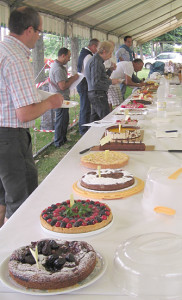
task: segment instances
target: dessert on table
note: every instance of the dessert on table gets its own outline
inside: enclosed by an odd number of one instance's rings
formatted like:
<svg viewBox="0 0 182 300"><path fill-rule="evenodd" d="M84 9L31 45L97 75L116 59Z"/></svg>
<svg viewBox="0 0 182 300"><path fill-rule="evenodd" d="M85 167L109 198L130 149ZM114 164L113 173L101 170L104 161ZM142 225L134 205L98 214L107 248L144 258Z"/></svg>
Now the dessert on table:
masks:
<svg viewBox="0 0 182 300"><path fill-rule="evenodd" d="M92 201L88 199L86 200L73 200L73 202L69 200L65 201L61 203L53 204L47 208L43 210L40 217L41 225L48 230L59 233L72 234L77 234L95 231L104 227L108 225L112 221L113 217L111 210L107 204L96 201Z"/></svg>
<svg viewBox="0 0 182 300"><path fill-rule="evenodd" d="M86 242L81 241L50 240L47 239L33 242L29 245L24 246L16 250L11 254L8 266L10 277L17 283L27 288L43 290L53 290L67 287L75 285L89 276L95 268L97 260L97 255L93 247Z"/></svg>

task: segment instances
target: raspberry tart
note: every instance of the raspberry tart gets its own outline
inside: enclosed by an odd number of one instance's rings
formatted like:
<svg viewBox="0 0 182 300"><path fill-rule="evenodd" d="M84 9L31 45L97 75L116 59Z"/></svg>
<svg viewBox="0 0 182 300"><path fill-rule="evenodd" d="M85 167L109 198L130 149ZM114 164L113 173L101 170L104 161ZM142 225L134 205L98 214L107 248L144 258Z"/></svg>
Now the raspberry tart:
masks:
<svg viewBox="0 0 182 300"><path fill-rule="evenodd" d="M76 234L89 232L97 230L103 228L111 222L113 217L110 208L105 204L98 201L84 200L75 200L74 205L70 207L70 199L61 203L54 204L43 210L40 217L41 225L48 230L60 233L71 234Z"/></svg>
<svg viewBox="0 0 182 300"><path fill-rule="evenodd" d="M127 171L120 169L102 169L104 170L100 170L100 177L98 171L91 171L82 176L80 183L82 187L93 190L102 191L111 191L123 189L129 187L133 185L135 181L133 175L131 174Z"/></svg>
<svg viewBox="0 0 182 300"><path fill-rule="evenodd" d="M83 241L77 241L41 240L42 241L32 242L31 245L22 247L14 251L10 257L9 263L8 265L10 277L19 284L27 288L43 290L50 290L63 288L75 285L89 276L94 269L96 264L97 255L92 246ZM38 252L37 258L37 263L32 254L32 250Z"/></svg>

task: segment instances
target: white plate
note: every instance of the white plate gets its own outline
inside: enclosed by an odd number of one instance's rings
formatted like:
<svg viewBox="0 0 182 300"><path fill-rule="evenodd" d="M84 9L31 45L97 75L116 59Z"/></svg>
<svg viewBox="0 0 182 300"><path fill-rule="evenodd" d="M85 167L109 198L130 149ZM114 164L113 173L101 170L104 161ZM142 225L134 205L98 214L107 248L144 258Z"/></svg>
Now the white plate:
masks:
<svg viewBox="0 0 182 300"><path fill-rule="evenodd" d="M64 100L62 105L61 108L71 108L77 106L79 103L75 101Z"/></svg>
<svg viewBox="0 0 182 300"><path fill-rule="evenodd" d="M67 288L63 288L58 290L45 290L31 289L27 289L24 287L18 284L14 281L11 278L8 273L8 264L10 256L5 259L1 264L0 269L0 278L3 284L7 286L8 288L12 289L16 292L25 293L23 294L38 295L45 296L61 294L70 293L70 292L78 290L87 286L93 283L101 277L104 273L107 267L107 263L104 257L97 252L97 262L94 270L93 271L86 279L75 285Z"/></svg>
<svg viewBox="0 0 182 300"><path fill-rule="evenodd" d="M49 230L45 228L41 225L42 230L47 234L55 237L59 238L63 237L61 238L70 239L68 238L73 239L82 238L98 234L108 229L113 223L113 218L112 220L109 224L104 227L100 228L100 229L89 232L84 233L80 233L70 234L54 232Z"/></svg>

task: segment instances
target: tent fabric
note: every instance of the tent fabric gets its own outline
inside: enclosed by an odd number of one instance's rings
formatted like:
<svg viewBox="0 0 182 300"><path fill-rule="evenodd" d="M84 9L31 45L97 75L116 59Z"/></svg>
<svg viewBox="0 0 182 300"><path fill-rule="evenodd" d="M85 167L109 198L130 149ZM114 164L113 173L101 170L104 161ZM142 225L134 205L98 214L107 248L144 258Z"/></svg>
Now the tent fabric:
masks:
<svg viewBox="0 0 182 300"><path fill-rule="evenodd" d="M34 7L43 15L43 31L73 37L78 37L89 38L94 37L100 40L111 39L121 44L125 35L131 35L136 44L142 44L182 25L182 9L181 0L126 0L61 0L22 0L17 1L11 0L3 0L0 5L0 18L1 24L7 25L7 21L9 13L8 4L12 7L18 6L29 5Z"/></svg>

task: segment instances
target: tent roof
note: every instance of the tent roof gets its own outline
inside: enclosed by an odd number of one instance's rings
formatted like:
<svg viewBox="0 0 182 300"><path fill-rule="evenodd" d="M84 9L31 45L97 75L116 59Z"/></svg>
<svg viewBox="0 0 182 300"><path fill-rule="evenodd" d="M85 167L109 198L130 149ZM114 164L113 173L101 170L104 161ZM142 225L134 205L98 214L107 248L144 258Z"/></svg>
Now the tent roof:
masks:
<svg viewBox="0 0 182 300"><path fill-rule="evenodd" d="M182 7L181 0L126 0L64 0L27 0L21 1L7 0L6 3L11 6L17 6L28 5L36 7L42 14L43 18L43 27L45 31L77 36L90 37L90 36L102 39L111 38L113 35L122 40L125 35L131 35L138 44L142 44L152 39L176 28L182 25Z"/></svg>

